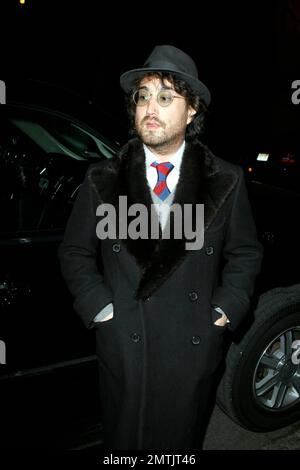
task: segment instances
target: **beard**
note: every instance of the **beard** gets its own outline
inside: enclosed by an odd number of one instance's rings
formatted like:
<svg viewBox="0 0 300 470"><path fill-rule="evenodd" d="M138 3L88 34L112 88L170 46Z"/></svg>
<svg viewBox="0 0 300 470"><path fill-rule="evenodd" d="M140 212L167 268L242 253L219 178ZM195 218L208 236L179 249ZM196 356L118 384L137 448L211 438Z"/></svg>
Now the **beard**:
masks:
<svg viewBox="0 0 300 470"><path fill-rule="evenodd" d="M164 149L167 150L175 145L179 142L181 142L184 137L184 130L180 128L174 128L166 131L166 126L162 122L157 119L152 119L151 122L155 122L159 126L155 128L147 128L147 121L150 121L150 118L144 118L140 123L136 123L136 130L139 136L145 145L156 150L160 150Z"/></svg>

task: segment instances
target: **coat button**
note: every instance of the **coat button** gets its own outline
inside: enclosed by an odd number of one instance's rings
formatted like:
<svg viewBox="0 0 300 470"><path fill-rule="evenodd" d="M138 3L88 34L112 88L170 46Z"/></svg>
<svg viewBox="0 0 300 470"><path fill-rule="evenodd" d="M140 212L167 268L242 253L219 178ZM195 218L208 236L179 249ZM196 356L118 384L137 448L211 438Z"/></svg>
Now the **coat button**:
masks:
<svg viewBox="0 0 300 470"><path fill-rule="evenodd" d="M196 335L192 337L191 341L193 345L199 345L201 341L201 337L197 335Z"/></svg>
<svg viewBox="0 0 300 470"><path fill-rule="evenodd" d="M119 243L115 243L112 245L112 249L114 253L116 253L120 252L121 248L120 244Z"/></svg>
<svg viewBox="0 0 300 470"><path fill-rule="evenodd" d="M194 302L194 301L198 300L198 293L194 291L190 292L189 291L189 295L188 293L190 301Z"/></svg>
<svg viewBox="0 0 300 470"><path fill-rule="evenodd" d="M139 334L135 333L134 333L132 334L131 335L131 339L134 343L138 343L139 342L141 338Z"/></svg>
<svg viewBox="0 0 300 470"><path fill-rule="evenodd" d="M214 252L214 248L213 246L210 246L206 247L206 254L208 255L212 255Z"/></svg>

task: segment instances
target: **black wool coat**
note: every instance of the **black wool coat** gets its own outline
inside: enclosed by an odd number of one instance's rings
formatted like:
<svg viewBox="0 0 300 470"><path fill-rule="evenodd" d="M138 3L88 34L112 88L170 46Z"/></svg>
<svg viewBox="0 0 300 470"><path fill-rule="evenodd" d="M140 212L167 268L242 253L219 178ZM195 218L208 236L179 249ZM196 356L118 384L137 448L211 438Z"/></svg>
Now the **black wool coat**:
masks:
<svg viewBox="0 0 300 470"><path fill-rule="evenodd" d="M221 358L224 327L214 326L212 318L212 305L218 305L229 317L233 331L247 313L256 275L259 271L262 255L247 196L242 169L215 156L199 142L195 144L187 143L173 202L181 205L203 203L205 214L204 246L198 250L185 250L185 239L107 239L100 242L96 235L96 227L100 217L95 216L98 204L109 203L117 207L119 195L127 196L128 204L141 203L150 208L152 202L145 171L145 157L142 144L139 139L133 139L113 159L93 165L88 172L72 211L59 252L63 274L69 287L75 298L74 306L87 327L94 327L93 319L104 306L112 301L114 308L113 319L96 324L97 357L99 362L101 396L104 423L108 445L112 448L127 449L170 449L189 448L195 437L201 386L215 370Z"/></svg>

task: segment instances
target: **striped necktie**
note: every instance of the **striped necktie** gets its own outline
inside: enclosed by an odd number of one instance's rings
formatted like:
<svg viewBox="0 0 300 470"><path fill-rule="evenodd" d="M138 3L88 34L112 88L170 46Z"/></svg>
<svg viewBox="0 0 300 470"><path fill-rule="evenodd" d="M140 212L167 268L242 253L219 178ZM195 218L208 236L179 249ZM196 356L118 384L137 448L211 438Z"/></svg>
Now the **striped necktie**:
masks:
<svg viewBox="0 0 300 470"><path fill-rule="evenodd" d="M156 195L163 201L169 196L170 192L169 188L167 186L166 179L169 174L174 167L173 163L167 162L160 163L156 162L154 162L150 164L157 169L157 171L158 177L157 182L153 190Z"/></svg>

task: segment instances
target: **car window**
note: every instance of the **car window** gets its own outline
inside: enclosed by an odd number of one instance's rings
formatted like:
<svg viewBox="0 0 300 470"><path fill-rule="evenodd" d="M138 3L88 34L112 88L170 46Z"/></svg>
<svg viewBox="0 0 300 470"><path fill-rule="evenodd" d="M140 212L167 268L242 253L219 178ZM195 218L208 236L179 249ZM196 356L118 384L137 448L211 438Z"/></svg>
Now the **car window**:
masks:
<svg viewBox="0 0 300 470"><path fill-rule="evenodd" d="M112 157L115 152L115 147L91 130L78 123L66 118L48 113L36 113L23 111L14 113L10 112L0 116L0 189L1 233L29 231L55 230L64 228L78 190L89 165L94 162L100 161Z"/></svg>
<svg viewBox="0 0 300 470"><path fill-rule="evenodd" d="M109 158L113 155L112 150L100 140L74 123L59 119L51 119L47 118L39 122L35 122L31 120L17 119L11 119L12 124L24 134L30 138L40 149L47 153L61 153L70 157L76 160L85 160L91 157L98 159L102 159L104 155Z"/></svg>

